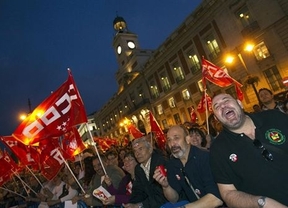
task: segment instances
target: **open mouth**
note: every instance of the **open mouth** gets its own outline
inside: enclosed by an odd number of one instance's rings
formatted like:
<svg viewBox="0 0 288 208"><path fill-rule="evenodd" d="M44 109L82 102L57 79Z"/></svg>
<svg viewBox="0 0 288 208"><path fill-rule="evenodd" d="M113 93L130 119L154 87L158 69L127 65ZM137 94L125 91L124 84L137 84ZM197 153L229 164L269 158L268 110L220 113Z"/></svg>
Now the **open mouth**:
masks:
<svg viewBox="0 0 288 208"><path fill-rule="evenodd" d="M181 148L179 147L172 147L171 150L174 154L175 153L181 150Z"/></svg>
<svg viewBox="0 0 288 208"><path fill-rule="evenodd" d="M235 117L235 112L232 110L224 110L226 111L222 111L224 112L224 116L226 119L230 119L234 117Z"/></svg>

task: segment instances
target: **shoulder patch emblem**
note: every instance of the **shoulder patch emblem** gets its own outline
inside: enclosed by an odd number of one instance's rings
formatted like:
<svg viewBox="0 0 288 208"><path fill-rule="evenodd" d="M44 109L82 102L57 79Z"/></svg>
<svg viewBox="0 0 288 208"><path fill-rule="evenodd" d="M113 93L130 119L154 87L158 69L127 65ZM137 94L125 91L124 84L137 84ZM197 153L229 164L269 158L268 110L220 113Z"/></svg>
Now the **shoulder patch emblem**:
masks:
<svg viewBox="0 0 288 208"><path fill-rule="evenodd" d="M268 130L267 130L265 134L265 138L269 140L272 144L279 145L283 144L286 140L286 136L282 134L280 130L276 129L270 129Z"/></svg>

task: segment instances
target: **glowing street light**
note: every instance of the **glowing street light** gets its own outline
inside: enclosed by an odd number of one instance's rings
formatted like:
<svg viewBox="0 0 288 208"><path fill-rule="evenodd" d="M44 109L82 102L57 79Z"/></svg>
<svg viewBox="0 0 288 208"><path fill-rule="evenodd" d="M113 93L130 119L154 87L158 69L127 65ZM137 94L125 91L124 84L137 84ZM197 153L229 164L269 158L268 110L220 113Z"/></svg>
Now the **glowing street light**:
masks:
<svg viewBox="0 0 288 208"><path fill-rule="evenodd" d="M255 85L259 80L260 79L256 76L251 76L249 72L246 64L243 59L242 55L238 48L239 47L236 47L237 55L239 59L247 74L247 77L245 82L250 85L252 85L252 87L256 95L258 101L260 104L260 101L258 93L256 88ZM253 51L254 47L254 44L249 42L248 42L244 45L243 50L244 51L249 52ZM231 55L227 55L225 59L225 62L229 64L232 64L234 60L234 57Z"/></svg>

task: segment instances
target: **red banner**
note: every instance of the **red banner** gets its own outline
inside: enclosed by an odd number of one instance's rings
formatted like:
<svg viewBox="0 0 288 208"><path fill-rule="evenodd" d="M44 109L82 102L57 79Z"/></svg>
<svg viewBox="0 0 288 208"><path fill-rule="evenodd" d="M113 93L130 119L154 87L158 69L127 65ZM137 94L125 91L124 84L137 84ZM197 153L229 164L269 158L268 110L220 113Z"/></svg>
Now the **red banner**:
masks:
<svg viewBox="0 0 288 208"><path fill-rule="evenodd" d="M70 131L64 134L62 141L62 147L65 153L66 153L71 157L69 158L75 160L75 156L82 152L82 151L86 149L86 148L80 136L76 127L73 127Z"/></svg>
<svg viewBox="0 0 288 208"><path fill-rule="evenodd" d="M241 84L239 83L227 74L224 70L217 66L207 60L203 58L202 59L202 72L203 78L221 87L225 87L229 86L234 83L238 83L241 87Z"/></svg>
<svg viewBox="0 0 288 208"><path fill-rule="evenodd" d="M200 113L204 113L206 109L206 106L208 106L208 111L212 112L212 100L210 96L206 93L204 92L202 97L197 107L197 111Z"/></svg>
<svg viewBox="0 0 288 208"><path fill-rule="evenodd" d="M41 152L40 159L41 169L41 173L46 179L50 180L56 176L60 170L64 165L64 163L63 159L68 159L69 157L65 152L61 151L59 144L58 138L47 138L49 139L41 140L39 143L39 148Z"/></svg>
<svg viewBox="0 0 288 208"><path fill-rule="evenodd" d="M141 131L132 124L129 124L127 127L129 132L134 138L135 139L139 138L144 136L145 135L141 132L139 132Z"/></svg>
<svg viewBox="0 0 288 208"><path fill-rule="evenodd" d="M28 164L28 158L26 145L25 145L21 142L15 139L14 137L10 136L2 136L1 139L1 141L9 147L12 152L16 155L18 159L21 163L24 166Z"/></svg>
<svg viewBox="0 0 288 208"><path fill-rule="evenodd" d="M150 110L149 115L151 128L151 132L154 132L156 135L157 143L160 149L165 149L165 147L166 139L164 134L158 123L155 118L151 111Z"/></svg>
<svg viewBox="0 0 288 208"><path fill-rule="evenodd" d="M9 180L11 176L15 173L16 173L21 170L20 169L19 167L6 151L2 152L1 150L0 159L0 185L2 185Z"/></svg>
<svg viewBox="0 0 288 208"><path fill-rule="evenodd" d="M194 106L191 106L190 109L190 118L192 123L196 123L197 117L197 115L195 111Z"/></svg>
<svg viewBox="0 0 288 208"><path fill-rule="evenodd" d="M35 143L43 139L53 136L60 136L67 132L74 126L78 124L87 122L87 118L83 103L70 71L68 69L69 75L67 81L65 82L54 92L45 100L23 121L14 132L13 135L15 138L27 145Z"/></svg>
<svg viewBox="0 0 288 208"><path fill-rule="evenodd" d="M202 80L204 88L206 89L206 79L211 82L221 87L226 87L232 85L230 84L235 84L235 85L237 96L239 100L243 100L243 94L240 88L241 86L242 88L242 84L238 82L234 79L222 69L202 57Z"/></svg>

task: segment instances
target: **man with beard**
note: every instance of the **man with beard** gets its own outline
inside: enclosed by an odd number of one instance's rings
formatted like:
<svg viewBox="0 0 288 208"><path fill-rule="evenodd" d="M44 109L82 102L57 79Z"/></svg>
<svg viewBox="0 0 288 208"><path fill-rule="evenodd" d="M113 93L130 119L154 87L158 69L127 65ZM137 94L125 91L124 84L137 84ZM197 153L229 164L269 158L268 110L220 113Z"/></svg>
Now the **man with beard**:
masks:
<svg viewBox="0 0 288 208"><path fill-rule="evenodd" d="M187 129L183 126L176 125L171 127L170 128L167 133L167 143L171 151L172 155L167 166L167 178L157 169L155 170L153 178L162 186L165 197L172 203L182 200L188 200L190 203L184 206L187 208L197 207L213 208L222 205L219 192L217 186L214 181L210 170L209 157L209 152L207 151L188 144L186 140L188 135Z"/></svg>
<svg viewBox="0 0 288 208"><path fill-rule="evenodd" d="M277 110L269 110L251 114L245 113L241 102L234 99L230 94L219 94L214 97L212 101L212 108L217 119L223 124L224 128L212 145L210 151L211 168L215 179L223 199L229 207L236 207L266 208L270 207L277 208L288 207L288 168L287 164L288 158L288 130L287 126L288 122L288 116Z"/></svg>

